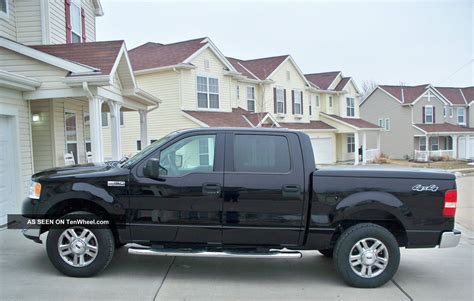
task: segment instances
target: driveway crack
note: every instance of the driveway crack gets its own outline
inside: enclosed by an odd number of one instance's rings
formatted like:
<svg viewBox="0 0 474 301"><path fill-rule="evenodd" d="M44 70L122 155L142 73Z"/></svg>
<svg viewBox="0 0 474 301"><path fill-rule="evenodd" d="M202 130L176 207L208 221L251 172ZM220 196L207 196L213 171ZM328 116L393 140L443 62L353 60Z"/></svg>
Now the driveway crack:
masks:
<svg viewBox="0 0 474 301"><path fill-rule="evenodd" d="M415 300L399 285L394 279L391 279L391 280L400 291L411 301Z"/></svg>
<svg viewBox="0 0 474 301"><path fill-rule="evenodd" d="M168 267L166 272L156 292L154 296L153 301L156 300L157 297L168 275L175 261L176 257L175 255L172 260Z"/></svg>

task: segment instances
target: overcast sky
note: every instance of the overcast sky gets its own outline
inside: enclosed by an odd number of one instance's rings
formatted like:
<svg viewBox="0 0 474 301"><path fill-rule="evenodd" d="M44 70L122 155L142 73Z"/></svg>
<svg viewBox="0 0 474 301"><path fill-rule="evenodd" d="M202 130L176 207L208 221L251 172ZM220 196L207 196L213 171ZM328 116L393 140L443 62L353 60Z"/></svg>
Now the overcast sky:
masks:
<svg viewBox="0 0 474 301"><path fill-rule="evenodd" d="M442 86L460 86L473 85L474 11L472 0L420 1L263 1L149 1L101 0L105 15L97 19L97 40L125 39L128 50L149 41L167 43L208 36L226 56L248 59L285 54L291 54L304 73L308 73L341 70L345 76L354 76L359 86L365 81L372 80L380 84L415 84L430 83Z"/></svg>

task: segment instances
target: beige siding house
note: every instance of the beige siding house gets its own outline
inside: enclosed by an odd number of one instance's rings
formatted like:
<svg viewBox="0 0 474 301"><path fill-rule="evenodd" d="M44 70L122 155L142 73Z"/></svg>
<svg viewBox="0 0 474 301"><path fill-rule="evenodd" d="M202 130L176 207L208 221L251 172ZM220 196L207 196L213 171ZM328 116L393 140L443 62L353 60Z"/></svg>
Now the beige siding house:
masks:
<svg viewBox="0 0 474 301"><path fill-rule="evenodd" d="M449 87L435 87L428 84L416 86L396 86L380 85L363 101L360 107L362 118L378 124L385 129L382 133L382 152L394 158L409 158L421 161L434 160L445 157L470 160L474 159L474 129L471 117L474 113L470 112L474 97L474 87L457 88Z"/></svg>
<svg viewBox="0 0 474 301"><path fill-rule="evenodd" d="M7 213L18 212L20 204L27 194L31 175L36 171L71 164L104 161L104 139L108 138L113 149L112 158L118 160L122 157L120 135L120 117L123 111L140 111L145 120L138 125L146 142L146 114L152 107L157 107L160 100L138 88L124 41L95 42L95 17L102 14L100 3L92 0L40 1L9 1L7 6L0 6L0 184L0 225L5 225ZM110 136L104 137L101 125L103 112L110 115ZM71 14L82 21L75 27L71 25Z"/></svg>
<svg viewBox="0 0 474 301"><path fill-rule="evenodd" d="M185 128L217 126L222 127L281 127L304 131L311 137L314 147L318 149L316 153L317 164L330 164L340 161L359 162L358 150L361 146L366 154L360 158L365 162L378 154L376 139L380 128L376 125L360 119L358 106L360 99L358 89L351 78L345 77L339 72L304 75L290 55L248 60L243 60L224 56L208 37L169 44L147 43L129 51L130 59L139 85L155 96L163 100L159 110L150 112L148 119L150 124L148 135L152 141L160 138L173 131ZM140 115L132 113L125 113L121 140L127 140L123 147L124 154L131 155L140 149L140 131L136 125ZM374 133L373 149L368 149L368 133Z"/></svg>

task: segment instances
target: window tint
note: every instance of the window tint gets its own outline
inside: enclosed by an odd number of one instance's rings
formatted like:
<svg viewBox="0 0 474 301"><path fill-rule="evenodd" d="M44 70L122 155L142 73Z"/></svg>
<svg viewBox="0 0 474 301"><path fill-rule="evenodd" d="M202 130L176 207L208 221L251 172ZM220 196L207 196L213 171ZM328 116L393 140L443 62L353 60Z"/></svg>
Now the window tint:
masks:
<svg viewBox="0 0 474 301"><path fill-rule="evenodd" d="M282 136L266 135L236 135L234 141L234 171L239 172L259 172L282 173L287 173L290 169L290 158L288 142L286 138Z"/></svg>
<svg viewBox="0 0 474 301"><path fill-rule="evenodd" d="M215 135L199 135L182 139L160 152L160 164L163 169L164 170L159 173L165 176L182 176L194 172L212 172L214 168Z"/></svg>

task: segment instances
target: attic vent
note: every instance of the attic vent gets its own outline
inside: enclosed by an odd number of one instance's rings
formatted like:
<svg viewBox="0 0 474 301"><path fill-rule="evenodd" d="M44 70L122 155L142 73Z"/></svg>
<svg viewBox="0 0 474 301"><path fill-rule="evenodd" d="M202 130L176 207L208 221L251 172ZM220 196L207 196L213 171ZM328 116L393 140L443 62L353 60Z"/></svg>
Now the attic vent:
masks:
<svg viewBox="0 0 474 301"><path fill-rule="evenodd" d="M291 78L290 73L291 72L287 70L286 73L286 77L288 82Z"/></svg>
<svg viewBox="0 0 474 301"><path fill-rule="evenodd" d="M205 70L209 70L210 67L210 63L208 59L205 59L204 62L204 66Z"/></svg>

